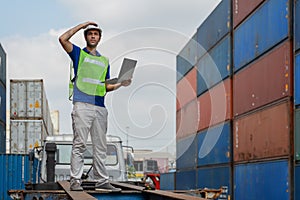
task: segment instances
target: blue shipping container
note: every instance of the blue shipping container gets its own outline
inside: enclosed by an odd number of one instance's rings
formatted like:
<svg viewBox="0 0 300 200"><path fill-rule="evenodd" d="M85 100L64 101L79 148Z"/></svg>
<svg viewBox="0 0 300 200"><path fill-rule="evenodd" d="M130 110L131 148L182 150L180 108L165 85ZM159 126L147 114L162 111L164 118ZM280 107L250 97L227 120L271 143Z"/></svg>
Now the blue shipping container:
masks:
<svg viewBox="0 0 300 200"><path fill-rule="evenodd" d="M1 44L0 45L0 86L2 82L3 87L4 86L6 86L6 54Z"/></svg>
<svg viewBox="0 0 300 200"><path fill-rule="evenodd" d="M7 194L8 189L9 190L20 189L25 189L25 183L29 182L30 180L33 184L37 180L33 177L31 177L29 156L28 155L6 154L0 154L0 199L3 200L9 200L10 198ZM32 168L35 169L34 165Z"/></svg>
<svg viewBox="0 0 300 200"><path fill-rule="evenodd" d="M231 0L222 0L219 4L214 10L205 20L200 26L197 30L197 40L200 45L205 51L209 51L213 46L229 32L230 26L230 10L231 12L230 5ZM200 53L199 51L199 56L205 55Z"/></svg>
<svg viewBox="0 0 300 200"><path fill-rule="evenodd" d="M231 144L231 127L230 122L227 122L208 129L199 133L197 137L197 141L198 145L197 146L198 166L203 166L213 164L229 163L231 159L230 160Z"/></svg>
<svg viewBox="0 0 300 200"><path fill-rule="evenodd" d="M241 199L245 200L262 199L268 200L273 199L288 200L290 195L290 187L291 185L289 175L289 165L287 160L279 160L277 161L273 161L257 163L235 165L234 170L234 199L240 200Z"/></svg>
<svg viewBox="0 0 300 200"><path fill-rule="evenodd" d="M3 153L7 152L6 151L6 124L5 124L1 122L0 123L0 154Z"/></svg>
<svg viewBox="0 0 300 200"><path fill-rule="evenodd" d="M300 17L300 1L298 0L296 0L295 3L295 14L294 27L295 31L294 35L295 39L295 48L296 50L300 49L300 25L299 21Z"/></svg>
<svg viewBox="0 0 300 200"><path fill-rule="evenodd" d="M268 0L244 22L234 31L234 67L236 71L243 67L257 57L261 55L283 40L288 37L288 32L289 28L288 23L289 18L288 15L288 0Z"/></svg>
<svg viewBox="0 0 300 200"><path fill-rule="evenodd" d="M175 179L176 177L176 182L175 184L176 190L186 190L195 189L197 188L196 183L196 169L192 170L184 171L177 171L176 174Z"/></svg>
<svg viewBox="0 0 300 200"><path fill-rule="evenodd" d="M161 173L160 176L160 189L163 190L175 190L175 172L170 172L168 173Z"/></svg>
<svg viewBox="0 0 300 200"><path fill-rule="evenodd" d="M197 172L198 172L197 179L197 188L202 188L202 189L206 188L215 189L219 189L222 187L227 188L228 193L230 196L231 184L231 173L230 166L228 165L226 166L215 166L204 168L199 168ZM240 199L236 199L238 200L242 200L242 198Z"/></svg>
<svg viewBox="0 0 300 200"><path fill-rule="evenodd" d="M221 41L203 57L201 58L197 64L197 93L198 97L200 95L218 83L226 78L230 75L230 60L231 56L230 51L231 46L230 43L230 36L228 35L225 39Z"/></svg>
<svg viewBox="0 0 300 200"><path fill-rule="evenodd" d="M4 123L6 123L6 89L1 83L0 85L0 121Z"/></svg>
<svg viewBox="0 0 300 200"><path fill-rule="evenodd" d="M177 74L177 82L188 72L194 67L198 59L198 55L197 57L198 51L198 47L199 45L196 40L196 35L194 35L187 43L177 56L176 58Z"/></svg>
<svg viewBox="0 0 300 200"><path fill-rule="evenodd" d="M294 78L295 84L294 94L295 98L294 96L295 105L299 105L300 103L300 54L297 54L295 57L295 76Z"/></svg>
<svg viewBox="0 0 300 200"><path fill-rule="evenodd" d="M195 134L182 139L181 139L177 141L176 150L176 168L179 169L195 168L196 167L197 159L196 153L197 147L196 148L197 142L197 138Z"/></svg>

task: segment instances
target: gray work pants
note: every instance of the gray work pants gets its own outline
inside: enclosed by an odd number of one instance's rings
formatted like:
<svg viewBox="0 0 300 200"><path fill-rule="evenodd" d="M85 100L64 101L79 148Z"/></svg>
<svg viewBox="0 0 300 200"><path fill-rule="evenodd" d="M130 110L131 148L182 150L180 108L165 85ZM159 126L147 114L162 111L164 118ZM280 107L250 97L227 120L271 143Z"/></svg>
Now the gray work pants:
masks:
<svg viewBox="0 0 300 200"><path fill-rule="evenodd" d="M84 164L83 154L86 148L86 143L88 138L88 134L91 133L91 138L93 145L93 165L94 179L101 183L108 182L109 177L105 167L106 152L107 148L106 142L107 122L107 112L106 108L97 106L91 104L79 102L75 102L73 106L72 117L72 125L74 138L73 143L71 159L71 168L70 172L71 180L80 180L83 172L83 168Z"/></svg>

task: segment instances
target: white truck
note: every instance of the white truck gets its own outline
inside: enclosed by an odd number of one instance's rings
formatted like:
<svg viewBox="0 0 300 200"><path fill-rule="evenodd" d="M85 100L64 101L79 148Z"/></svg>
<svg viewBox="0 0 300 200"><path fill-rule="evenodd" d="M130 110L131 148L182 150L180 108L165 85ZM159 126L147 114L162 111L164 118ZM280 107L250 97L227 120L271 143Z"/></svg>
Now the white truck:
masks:
<svg viewBox="0 0 300 200"><path fill-rule="evenodd" d="M44 144L44 147L49 143L56 143L55 162L55 181L68 180L70 179L70 165L71 151L73 138L73 134L61 134L63 135L48 136ZM123 151L122 142L120 138L116 136L107 135L107 158L105 164L111 181L127 181L127 177L126 168ZM87 144L87 148L84 154L84 172L85 176L88 172L88 176L87 180L93 180L93 176L92 165L93 158L92 143L89 137ZM40 180L41 178L41 182L47 182L47 172L46 168L47 162L47 153L44 148L42 154Z"/></svg>

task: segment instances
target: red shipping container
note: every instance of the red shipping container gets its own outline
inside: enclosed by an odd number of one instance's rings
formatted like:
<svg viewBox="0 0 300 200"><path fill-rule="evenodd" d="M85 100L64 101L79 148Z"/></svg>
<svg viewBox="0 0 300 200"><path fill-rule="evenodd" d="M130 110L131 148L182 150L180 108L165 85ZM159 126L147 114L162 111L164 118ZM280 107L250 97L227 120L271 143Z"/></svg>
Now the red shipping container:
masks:
<svg viewBox="0 0 300 200"><path fill-rule="evenodd" d="M290 138L291 116L291 111L290 102L286 101L279 104L274 105L250 114L244 116L234 120L233 125L233 141L234 157L234 161L243 161L258 160L268 158L285 157L289 156Z"/></svg>
<svg viewBox="0 0 300 200"><path fill-rule="evenodd" d="M288 41L277 47L267 54L242 70L235 74L233 80L233 93L234 103L233 108L234 116L237 116L282 98L292 95L292 67L291 65L293 52L292 54L291 46L289 41Z"/></svg>
<svg viewBox="0 0 300 200"><path fill-rule="evenodd" d="M176 138L177 140L183 138L185 138L189 136L197 133L198 123L198 103L196 98L176 112Z"/></svg>
<svg viewBox="0 0 300 200"><path fill-rule="evenodd" d="M200 111L199 118L198 127L198 131L200 131L214 125L232 118L231 100L232 98L231 80L232 79L228 78L200 96L198 97L199 113Z"/></svg>
<svg viewBox="0 0 300 200"><path fill-rule="evenodd" d="M233 2L233 27L235 27L240 23L253 11L265 0L250 0L252 1L246 0L232 0Z"/></svg>
<svg viewBox="0 0 300 200"><path fill-rule="evenodd" d="M186 74L177 84L177 98L176 105L177 111L183 107L192 100L196 98L197 96L197 68L193 67L191 71Z"/></svg>

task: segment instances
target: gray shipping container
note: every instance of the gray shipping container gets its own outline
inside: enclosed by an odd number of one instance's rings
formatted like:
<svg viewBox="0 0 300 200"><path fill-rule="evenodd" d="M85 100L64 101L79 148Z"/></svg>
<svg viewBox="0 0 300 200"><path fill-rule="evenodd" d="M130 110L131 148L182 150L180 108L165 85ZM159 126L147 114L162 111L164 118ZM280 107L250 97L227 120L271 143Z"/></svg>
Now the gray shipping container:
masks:
<svg viewBox="0 0 300 200"><path fill-rule="evenodd" d="M48 135L43 122L42 120L11 120L10 123L10 153L19 154L26 154L32 149L35 147L42 146L45 139L47 135Z"/></svg>
<svg viewBox="0 0 300 200"><path fill-rule="evenodd" d="M2 83L3 86L6 86L6 54L2 46L1 45L0 43L0 84Z"/></svg>
<svg viewBox="0 0 300 200"><path fill-rule="evenodd" d="M53 125L51 119L50 111L43 83L43 80L39 79L40 80L10 80L10 118L13 120L43 120L48 133L51 135L53 134Z"/></svg>

